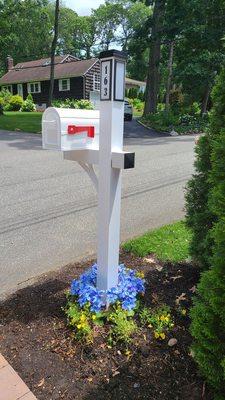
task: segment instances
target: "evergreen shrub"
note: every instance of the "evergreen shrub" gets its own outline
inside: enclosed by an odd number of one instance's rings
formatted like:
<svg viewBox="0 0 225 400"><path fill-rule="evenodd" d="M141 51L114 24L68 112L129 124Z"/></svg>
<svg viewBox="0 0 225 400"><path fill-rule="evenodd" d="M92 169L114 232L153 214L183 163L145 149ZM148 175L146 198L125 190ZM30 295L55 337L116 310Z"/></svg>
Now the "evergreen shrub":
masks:
<svg viewBox="0 0 225 400"><path fill-rule="evenodd" d="M190 181L188 182L186 190L186 221L188 226L193 231L193 235L190 247L190 251L193 258L195 260L201 265L203 269L207 269L210 265L212 252L213 238L211 231L213 225L217 219L213 209L209 207L208 202L210 189L212 185L210 181L210 175L212 167L211 160L212 146L213 140L219 136L222 128L225 127L225 90L224 86L225 82L225 71L222 71L213 90L212 96L213 102L213 109L211 113L209 132L199 140L196 150L195 173Z"/></svg>
<svg viewBox="0 0 225 400"><path fill-rule="evenodd" d="M128 96L129 98L133 98L133 99L138 97L138 92L137 88L130 88L128 91Z"/></svg>
<svg viewBox="0 0 225 400"><path fill-rule="evenodd" d="M5 106L5 110L10 111L19 111L21 108L23 104L23 100L21 96L19 95L13 95L9 100L8 104Z"/></svg>
<svg viewBox="0 0 225 400"><path fill-rule="evenodd" d="M25 101L24 101L22 106L21 109L22 112L32 112L36 111L36 107L33 101L33 99L32 94L28 94L28 95Z"/></svg>
<svg viewBox="0 0 225 400"><path fill-rule="evenodd" d="M194 338L193 350L195 359L199 365L200 369L207 380L215 389L215 399L225 399L225 128L218 139L213 141L212 152L212 171L210 176L211 180L212 188L209 199L209 205L217 217L217 221L214 226L211 233L214 240L212 266L208 271L203 274L198 289L198 295L191 313L192 319L191 332Z"/></svg>
<svg viewBox="0 0 225 400"><path fill-rule="evenodd" d="M211 266L209 270L203 273L198 287L197 295L194 301L194 306L191 312L192 323L191 326L191 332L194 338L193 349L193 355L202 373L209 384L212 385L215 391L215 399L220 400L225 400L225 70L221 73L213 92L214 105L212 115L210 143L210 148L211 170L208 174L208 181L210 184L207 203L209 210L214 217L214 223L212 228L209 232L213 240L212 251Z"/></svg>
<svg viewBox="0 0 225 400"><path fill-rule="evenodd" d="M59 108L63 108L82 109L86 109L93 110L93 104L88 100L83 99L79 100L75 99L67 99L63 100L57 99L52 102L53 106Z"/></svg>
<svg viewBox="0 0 225 400"><path fill-rule="evenodd" d="M4 106L4 102L2 98L0 96L0 115L3 115Z"/></svg>
<svg viewBox="0 0 225 400"><path fill-rule="evenodd" d="M5 108L5 107L9 102L12 96L11 92L8 90L3 89L3 90L0 91L0 95L1 103L3 104L3 108Z"/></svg>
<svg viewBox="0 0 225 400"><path fill-rule="evenodd" d="M208 206L208 200L210 188L209 176L211 169L210 152L211 154L210 135L207 134L201 137L195 149L196 157L195 164L195 173L189 181L186 188L186 221L187 225L191 230L193 234L190 244L190 254L194 260L204 269L207 269L210 265L212 253L212 248L213 240L210 231L216 218Z"/></svg>

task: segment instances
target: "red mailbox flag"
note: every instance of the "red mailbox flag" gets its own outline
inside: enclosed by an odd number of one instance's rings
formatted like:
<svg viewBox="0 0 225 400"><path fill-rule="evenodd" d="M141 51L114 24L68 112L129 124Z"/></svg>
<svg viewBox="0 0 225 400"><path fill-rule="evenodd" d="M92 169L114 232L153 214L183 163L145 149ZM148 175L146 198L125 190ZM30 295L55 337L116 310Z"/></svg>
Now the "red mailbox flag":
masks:
<svg viewBox="0 0 225 400"><path fill-rule="evenodd" d="M95 131L94 126L81 126L69 125L67 131L68 134L72 134L72 135L81 133L86 132L88 137L93 138L94 138Z"/></svg>

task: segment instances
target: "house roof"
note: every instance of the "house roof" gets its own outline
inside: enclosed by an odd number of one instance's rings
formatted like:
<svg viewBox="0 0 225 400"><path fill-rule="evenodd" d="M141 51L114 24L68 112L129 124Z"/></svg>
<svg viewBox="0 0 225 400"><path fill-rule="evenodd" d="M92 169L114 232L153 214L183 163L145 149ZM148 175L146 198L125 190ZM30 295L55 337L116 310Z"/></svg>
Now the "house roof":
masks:
<svg viewBox="0 0 225 400"><path fill-rule="evenodd" d="M7 84L20 83L50 80L50 58L43 59L21 63L19 63L15 66L2 77L0 79L0 85ZM96 62L98 59L94 58L86 60L80 60L74 57L68 56L55 56L55 79L59 79L63 78L81 76L85 74Z"/></svg>
<svg viewBox="0 0 225 400"><path fill-rule="evenodd" d="M146 82L144 81L135 80L130 78L125 77L127 78L125 78L125 83L128 84L139 86L146 86Z"/></svg>

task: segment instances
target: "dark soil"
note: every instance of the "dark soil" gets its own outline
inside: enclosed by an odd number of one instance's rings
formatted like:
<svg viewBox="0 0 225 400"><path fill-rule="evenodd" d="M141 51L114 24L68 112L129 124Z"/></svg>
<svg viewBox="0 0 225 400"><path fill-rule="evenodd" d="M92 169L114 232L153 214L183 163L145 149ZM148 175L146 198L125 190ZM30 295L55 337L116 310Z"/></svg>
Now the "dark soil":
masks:
<svg viewBox="0 0 225 400"><path fill-rule="evenodd" d="M35 285L20 290L0 305L0 350L36 396L40 400L52 400L59 399L76 400L110 399L187 400L211 400L212 396L201 378L198 374L196 366L190 353L191 338L189 332L189 316L182 316L178 311L178 302L181 308L190 309L194 288L199 279L199 272L196 267L188 263L159 263L150 256L148 260L121 253L121 260L125 265L145 272L146 284L145 304L151 307L164 303L170 306L175 320L175 326L164 341L158 341L153 338L150 331L142 335L137 335L130 349L131 357L125 356L123 346L111 349L107 347L103 338L96 338L93 346L86 347L76 342L72 338L71 332L66 325L66 320L62 308L65 304L65 291L69 286L72 279L78 276L88 266L92 265L92 261L67 266L62 271L41 277ZM175 346L169 348L168 343L169 338L176 338L178 342Z"/></svg>

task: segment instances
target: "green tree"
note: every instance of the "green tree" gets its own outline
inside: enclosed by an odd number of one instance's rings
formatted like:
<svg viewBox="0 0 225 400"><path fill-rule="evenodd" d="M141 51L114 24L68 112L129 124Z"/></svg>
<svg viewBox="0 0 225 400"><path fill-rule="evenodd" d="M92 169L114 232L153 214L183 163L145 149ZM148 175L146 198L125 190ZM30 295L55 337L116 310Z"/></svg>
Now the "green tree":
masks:
<svg viewBox="0 0 225 400"><path fill-rule="evenodd" d="M186 193L186 220L187 224L191 229L193 233L190 250L192 257L201 265L203 269L207 269L211 264L212 249L214 240L211 231L212 227L217 219L216 215L210 207L209 209L209 200L211 184L210 177L212 166L211 160L212 144L214 139L219 135L221 130L225 125L225 102L224 79L223 81L224 71L219 78L213 90L213 109L211 115L210 132L199 140L196 150L197 157L195 163L195 167L196 171L192 178L188 183Z"/></svg>
<svg viewBox="0 0 225 400"><path fill-rule="evenodd" d="M93 10L92 15L94 19L96 28L98 45L101 50L108 50L110 45L116 42L116 31L119 26L121 17L121 7L116 4L106 1L105 4L100 5L96 10Z"/></svg>
<svg viewBox="0 0 225 400"><path fill-rule="evenodd" d="M191 315L192 319L191 331L194 338L193 350L194 352L194 357L207 381L215 388L215 399L222 400L225 398L225 70L223 70L217 82L213 95L215 102L215 107L213 111L213 118L212 133L215 135L211 143L211 157L212 169L210 175L211 190L210 191L208 205L211 211L216 217L216 221L212 230L212 234L214 242L211 268L203 274L198 287L198 292Z"/></svg>
<svg viewBox="0 0 225 400"><path fill-rule="evenodd" d="M147 81L146 90L146 98L144 111L144 115L156 112L157 108L160 78L159 75L159 71L161 52L162 35L163 29L163 25L165 12L166 0L155 0L154 5L154 9L152 19L151 38L150 42L149 57L149 61Z"/></svg>
<svg viewBox="0 0 225 400"><path fill-rule="evenodd" d="M221 67L224 63L224 43L223 39L225 34L224 20L225 16L225 4L224 0L191 0L185 4L185 13L183 17L183 25L182 34L177 42L176 47L175 61L176 65L176 83L181 84L185 93L189 94L192 100L201 102L202 106L202 114L206 112L210 94L216 75L220 72Z"/></svg>
<svg viewBox="0 0 225 400"><path fill-rule="evenodd" d="M119 26L118 33L116 37L117 42L121 45L123 51L127 51L129 42L132 38L136 31L140 29L145 25L148 20L152 10L141 1L132 2L131 0L108 0L109 3L116 5L119 16Z"/></svg>
<svg viewBox="0 0 225 400"><path fill-rule="evenodd" d="M97 40L97 30L95 22L95 18L91 15L89 16L85 16L79 17L79 25L77 31L77 33L79 36L80 49L85 52L85 56L86 58L90 58L93 54L96 38Z"/></svg>
<svg viewBox="0 0 225 400"><path fill-rule="evenodd" d="M79 43L76 39L75 33L78 26L78 22L79 18L76 12L68 8L64 7L60 7L59 22L59 31L57 47L57 53L62 54L69 54L80 57ZM53 12L54 15L54 9Z"/></svg>
<svg viewBox="0 0 225 400"><path fill-rule="evenodd" d="M193 259L204 269L208 269L211 264L212 249L213 241L210 232L211 229L215 220L215 216L208 207L209 194L211 185L209 179L211 168L210 153L211 155L211 136L209 133L200 138L195 150L196 154L195 167L195 173L189 181L186 188L186 224L191 228L193 235L190 244L190 253Z"/></svg>
<svg viewBox="0 0 225 400"><path fill-rule="evenodd" d="M15 63L48 56L50 54L51 36L51 29L52 27L48 11L48 0L2 0L0 3L0 24L1 28L0 41L0 70L2 67L5 71L5 62L7 55L11 55L14 59Z"/></svg>

